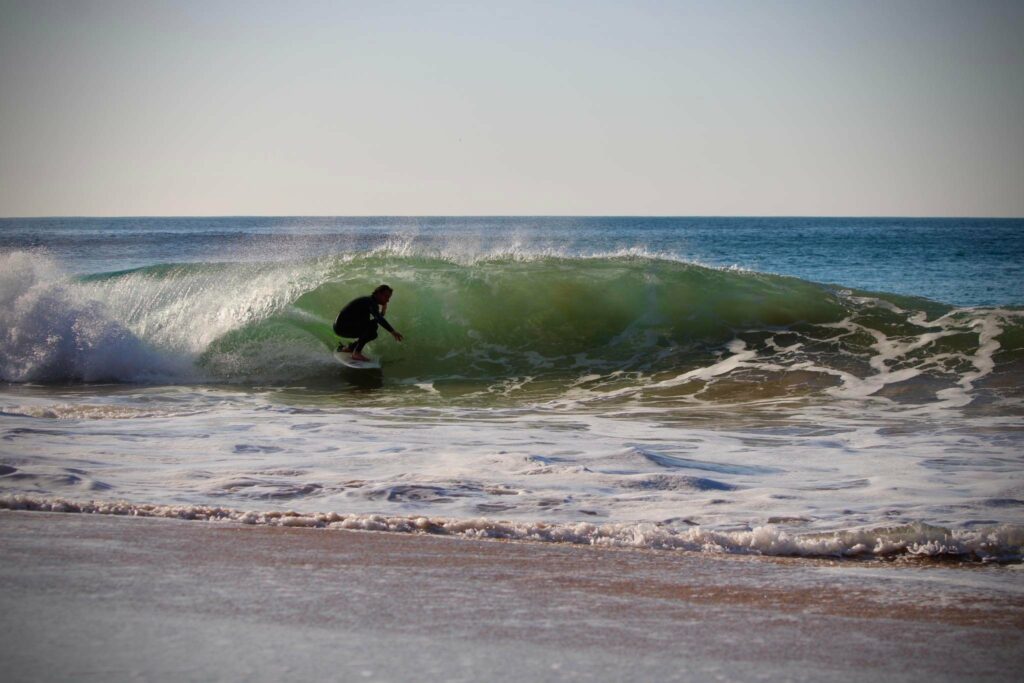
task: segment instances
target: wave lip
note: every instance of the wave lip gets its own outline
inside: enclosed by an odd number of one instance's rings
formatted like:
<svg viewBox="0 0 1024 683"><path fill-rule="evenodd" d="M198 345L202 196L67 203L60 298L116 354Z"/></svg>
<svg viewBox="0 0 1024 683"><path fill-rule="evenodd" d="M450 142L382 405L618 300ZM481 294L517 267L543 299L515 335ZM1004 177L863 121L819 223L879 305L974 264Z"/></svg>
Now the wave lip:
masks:
<svg viewBox="0 0 1024 683"><path fill-rule="evenodd" d="M987 562L1020 562L1024 557L1024 526L1009 524L969 530L953 530L921 523L794 535L769 524L746 531L713 531L697 526L680 530L654 523L559 523L498 521L485 518L455 519L365 514L301 513L290 511L249 511L202 505L167 505L96 501L81 502L16 494L0 496L0 509L68 513L123 515L273 526L355 530L400 533L423 533L466 538L565 543L610 547L811 558L892 558L905 557L965 560Z"/></svg>

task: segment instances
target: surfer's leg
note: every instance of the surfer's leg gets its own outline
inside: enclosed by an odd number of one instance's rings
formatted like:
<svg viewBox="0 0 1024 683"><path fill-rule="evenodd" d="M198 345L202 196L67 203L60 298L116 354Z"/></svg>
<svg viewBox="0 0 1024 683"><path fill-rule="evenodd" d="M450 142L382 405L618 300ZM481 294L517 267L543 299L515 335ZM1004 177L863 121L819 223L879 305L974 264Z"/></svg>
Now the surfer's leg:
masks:
<svg viewBox="0 0 1024 683"><path fill-rule="evenodd" d="M352 345L352 350L353 354L361 354L363 347L370 342L377 338L378 334L377 332L378 324L374 321L369 321L365 327L360 332L359 337L356 342Z"/></svg>
<svg viewBox="0 0 1024 683"><path fill-rule="evenodd" d="M363 330L357 325L353 325L352 321L346 321L339 318L333 328L336 335L346 339L356 339L362 336ZM338 351L346 353L352 353L355 349L356 342L354 341L347 343L343 341L339 342Z"/></svg>

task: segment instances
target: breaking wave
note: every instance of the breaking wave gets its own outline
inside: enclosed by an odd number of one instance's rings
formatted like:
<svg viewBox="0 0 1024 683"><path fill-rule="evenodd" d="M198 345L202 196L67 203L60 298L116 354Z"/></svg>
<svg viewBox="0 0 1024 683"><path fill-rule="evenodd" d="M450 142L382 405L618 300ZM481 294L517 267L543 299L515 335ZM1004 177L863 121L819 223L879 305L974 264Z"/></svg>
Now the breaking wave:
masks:
<svg viewBox="0 0 1024 683"><path fill-rule="evenodd" d="M376 252L284 263L168 264L71 278L47 257L25 251L0 255L0 379L10 382L290 383L338 376L331 323L341 305L385 281L397 290L388 317L407 338L403 346L383 337L370 348L383 358L387 380L436 390L448 382L474 383L489 393L575 400L698 398L704 400L820 394L849 398L881 395L890 399L965 405L985 383L1013 393L1024 368L1024 310L1016 308L955 308L924 299L858 291L776 275L710 267L637 253L582 257L514 253L461 260L386 248Z"/></svg>

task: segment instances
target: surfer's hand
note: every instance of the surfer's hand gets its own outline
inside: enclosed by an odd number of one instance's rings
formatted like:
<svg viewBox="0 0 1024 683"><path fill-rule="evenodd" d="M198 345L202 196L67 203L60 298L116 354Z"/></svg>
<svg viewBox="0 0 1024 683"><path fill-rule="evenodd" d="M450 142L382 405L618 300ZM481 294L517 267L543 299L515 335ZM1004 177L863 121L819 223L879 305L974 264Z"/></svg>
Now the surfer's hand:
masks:
<svg viewBox="0 0 1024 683"><path fill-rule="evenodd" d="M403 335L397 332L392 332L392 334L396 341L401 342L403 339Z"/></svg>

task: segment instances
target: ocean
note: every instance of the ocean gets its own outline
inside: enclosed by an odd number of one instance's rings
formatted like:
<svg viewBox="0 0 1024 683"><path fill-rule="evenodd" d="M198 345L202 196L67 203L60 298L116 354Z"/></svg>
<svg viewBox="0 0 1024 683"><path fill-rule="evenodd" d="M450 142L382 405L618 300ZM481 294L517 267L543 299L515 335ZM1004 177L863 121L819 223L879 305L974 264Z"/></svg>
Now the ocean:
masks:
<svg viewBox="0 0 1024 683"><path fill-rule="evenodd" d="M927 557L1014 561L1024 554L1024 219L514 217L348 218L2 218L0 227L0 508L107 512L290 525L373 529L620 546L800 556ZM366 351L383 363L380 371L350 370L335 362L332 323L342 305L383 283L396 290L386 315L406 341L383 334Z"/></svg>

